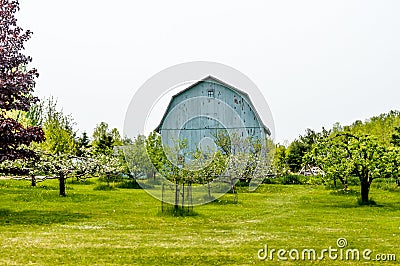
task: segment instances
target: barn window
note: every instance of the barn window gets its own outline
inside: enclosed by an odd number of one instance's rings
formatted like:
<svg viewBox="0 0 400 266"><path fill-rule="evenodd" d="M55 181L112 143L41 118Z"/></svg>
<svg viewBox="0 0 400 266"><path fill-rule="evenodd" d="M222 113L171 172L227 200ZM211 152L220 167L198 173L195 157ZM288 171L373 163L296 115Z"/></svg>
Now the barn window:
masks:
<svg viewBox="0 0 400 266"><path fill-rule="evenodd" d="M214 97L214 90L212 89L210 90L208 90L208 97Z"/></svg>

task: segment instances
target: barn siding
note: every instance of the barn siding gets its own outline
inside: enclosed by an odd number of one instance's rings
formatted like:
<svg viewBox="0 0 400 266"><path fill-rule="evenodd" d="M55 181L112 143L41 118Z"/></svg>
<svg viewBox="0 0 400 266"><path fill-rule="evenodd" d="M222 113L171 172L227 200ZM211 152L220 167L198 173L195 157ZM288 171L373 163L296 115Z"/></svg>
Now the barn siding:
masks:
<svg viewBox="0 0 400 266"><path fill-rule="evenodd" d="M248 135L257 138L264 136L264 127L253 109L249 99L246 95L215 81L214 79L208 78L174 96L171 101L159 127L159 131L162 136L163 142L170 143L167 145L173 145L173 140L178 135L180 139L187 139L191 150L195 149L200 140L206 137L213 138L217 128L223 129L223 125L217 121L222 121L227 127L228 131L237 130L237 127L241 127L241 130L246 130ZM209 90L213 92L210 98Z"/></svg>

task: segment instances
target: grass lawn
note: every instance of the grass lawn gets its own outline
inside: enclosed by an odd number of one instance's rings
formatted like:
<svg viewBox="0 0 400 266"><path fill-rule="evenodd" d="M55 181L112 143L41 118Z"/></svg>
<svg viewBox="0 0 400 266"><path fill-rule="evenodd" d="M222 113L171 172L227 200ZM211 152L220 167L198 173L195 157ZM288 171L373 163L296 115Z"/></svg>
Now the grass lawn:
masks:
<svg viewBox="0 0 400 266"><path fill-rule="evenodd" d="M91 180L89 184L67 184L67 198L58 197L56 181L45 181L33 189L27 181L0 180L0 223L1 265L136 265L274 265L278 263L277 255L271 260L260 261L256 253L267 244L270 249L315 249L319 254L322 249L337 248L336 242L338 238L346 238L349 244L345 249L372 249L371 259L377 254L395 254L400 262L400 193L371 188L371 195L378 205L372 206L358 206L356 193L340 194L321 186L283 185L263 185L255 192L251 193L244 190L239 193L239 204L232 204L232 195L226 195L220 201L193 208L197 215L185 217L173 217L160 214L160 202L148 195L143 189L120 189L109 191L93 190L99 184L97 180ZM316 263L328 265L358 265L366 262L361 257L361 261L329 260L327 253L322 261L299 260L278 261L280 264L297 265ZM378 265L393 265L397 262L374 262Z"/></svg>

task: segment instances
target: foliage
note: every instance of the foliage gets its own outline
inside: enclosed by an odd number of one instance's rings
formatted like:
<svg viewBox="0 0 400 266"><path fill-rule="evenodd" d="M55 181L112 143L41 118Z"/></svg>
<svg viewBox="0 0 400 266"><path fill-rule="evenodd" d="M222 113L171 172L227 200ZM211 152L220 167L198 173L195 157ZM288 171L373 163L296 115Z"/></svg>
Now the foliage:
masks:
<svg viewBox="0 0 400 266"><path fill-rule="evenodd" d="M63 112L57 109L57 102L52 98L46 99L46 104L43 108L42 113L43 119L42 117L43 129L47 140L39 145L38 149L48 153L61 154L76 154L76 146L75 133L73 129L74 122L70 115L64 115Z"/></svg>
<svg viewBox="0 0 400 266"><path fill-rule="evenodd" d="M273 162L273 167L275 170L276 176L282 176L289 173L289 168L290 170L287 160L287 149L284 145L276 144L275 152Z"/></svg>
<svg viewBox="0 0 400 266"><path fill-rule="evenodd" d="M296 174L287 173L276 177L274 178L269 178L265 180L265 183L270 184L294 185L320 185L325 184L326 180L320 175L313 176L313 175L306 176L302 175Z"/></svg>
<svg viewBox="0 0 400 266"><path fill-rule="evenodd" d="M349 132L360 135L368 135L376 137L378 142L382 145L386 146L390 146L392 139L392 135L396 133L395 128L400 126L400 111L389 111L391 112L381 114L377 116L374 116L368 119L363 122L359 120L355 121L352 125L343 127L344 131Z"/></svg>
<svg viewBox="0 0 400 266"><path fill-rule="evenodd" d="M303 157L306 153L307 152L307 148L305 144L300 140L296 139L288 146L286 160L289 167L292 172L297 172L300 170L303 163Z"/></svg>
<svg viewBox="0 0 400 266"><path fill-rule="evenodd" d="M400 125L399 127L395 127L394 129L395 131L392 135L391 143L395 146L400 147Z"/></svg>
<svg viewBox="0 0 400 266"><path fill-rule="evenodd" d="M94 157L94 163L97 165L98 169L98 174L106 180L108 186L110 186L110 183L116 181L120 176L124 169L118 157L103 154L99 154Z"/></svg>
<svg viewBox="0 0 400 266"><path fill-rule="evenodd" d="M110 155L114 153L114 147L120 146L123 144L122 141L121 137L117 129L116 128L110 129L109 128L108 124L104 122L99 123L94 130L93 134L93 138L92 145L94 149L93 152L99 154L103 154Z"/></svg>
<svg viewBox="0 0 400 266"><path fill-rule="evenodd" d="M89 151L91 147L90 140L86 132L83 132L81 136L76 141L76 155L79 156L86 156Z"/></svg>
<svg viewBox="0 0 400 266"><path fill-rule="evenodd" d="M301 169L305 162L304 157L307 152L311 151L313 145L323 138L329 135L330 132L323 128L321 132L316 132L311 129L307 129L305 135L300 135L298 139L294 140L288 147L286 151L286 156L285 161L291 172L297 172ZM315 164L312 161L308 163ZM281 157L280 161L284 160Z"/></svg>
<svg viewBox="0 0 400 266"><path fill-rule="evenodd" d="M379 143L376 138L366 135L353 134L346 132L340 132L315 144L313 149L307 156L312 159L323 168L328 177L344 180L349 176L353 175L359 178L361 186L361 201L368 202L369 187L374 179L396 177L398 176L398 164L400 160L400 154L399 149L386 147Z"/></svg>
<svg viewBox="0 0 400 266"><path fill-rule="evenodd" d="M180 193L184 201L183 190L185 185L190 187L193 184L198 184L205 185L209 194L204 196L205 200L211 200L216 198L211 194L212 189L229 189L234 195L235 201L237 201L237 196L235 184L240 180L249 182L252 186L256 187L266 175L271 174L272 151L274 148L272 141L267 141L266 147L263 147L261 141L252 139L246 139L240 138L234 133L229 136L223 133L217 135L215 140L218 150L205 151L198 148L193 154L186 154L187 144L185 140L177 140L174 147L165 147L162 145L161 136L154 132L149 135L146 141L146 147L150 160L161 176L175 184L175 207L178 207ZM184 160L188 157L193 158L188 163ZM231 147L227 147L228 143Z"/></svg>
<svg viewBox="0 0 400 266"><path fill-rule="evenodd" d="M146 139L144 135L140 135L132 141L125 141L123 148L123 152L120 156L121 160L123 161L126 168L123 172L135 179L145 176L149 174L153 174L155 171L154 167L149 158L147 154L146 147Z"/></svg>
<svg viewBox="0 0 400 266"><path fill-rule="evenodd" d="M0 0L0 9L1 13L0 28L0 87L1 91L0 96L0 162L27 158L36 158L35 152L29 147L32 142L40 142L44 140L44 134L41 128L36 126L24 126L15 119L8 117L7 113L14 110L28 111L32 104L39 100L32 95L35 84L35 80L38 76L37 69L32 69L28 70L27 65L32 61L31 57L25 55L20 52L24 49L24 43L32 36L30 31L24 31L21 27L17 26L17 21L14 14L19 10L19 4L17 0Z"/></svg>

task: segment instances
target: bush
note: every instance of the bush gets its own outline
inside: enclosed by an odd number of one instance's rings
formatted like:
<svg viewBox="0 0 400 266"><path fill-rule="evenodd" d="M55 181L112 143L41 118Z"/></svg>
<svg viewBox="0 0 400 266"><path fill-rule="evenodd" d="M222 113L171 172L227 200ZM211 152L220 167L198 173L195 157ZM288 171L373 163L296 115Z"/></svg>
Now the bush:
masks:
<svg viewBox="0 0 400 266"><path fill-rule="evenodd" d="M298 178L300 184L311 185L321 185L325 183L325 181L321 175L314 176L312 175L308 176L304 176L300 175Z"/></svg>
<svg viewBox="0 0 400 266"><path fill-rule="evenodd" d="M248 187L250 182L246 181L239 181L234 185L237 187Z"/></svg>
<svg viewBox="0 0 400 266"><path fill-rule="evenodd" d="M117 185L118 188L131 189L142 189L142 187L135 181L137 180L128 180L130 181L126 181L121 183Z"/></svg>
<svg viewBox="0 0 400 266"><path fill-rule="evenodd" d="M121 182L125 180L125 177L121 174L116 174L118 175L108 176L108 177L103 175L98 178L98 181L102 182L106 182L108 181L110 183L117 182Z"/></svg>
<svg viewBox="0 0 400 266"><path fill-rule="evenodd" d="M398 192L400 191L400 187L397 185L396 180L395 178L383 178L379 179L376 179L372 184L373 187L389 191L394 192Z"/></svg>
<svg viewBox="0 0 400 266"><path fill-rule="evenodd" d="M279 184L288 185L293 184L312 185L321 185L325 183L323 177L319 175L315 176L306 176L295 174L285 174L285 175L273 178L266 178L263 182L263 183L268 184Z"/></svg>
<svg viewBox="0 0 400 266"><path fill-rule="evenodd" d="M344 189L344 186L340 180L340 179L337 178L336 181L336 187L333 179L328 179L325 185L327 189ZM360 182L358 177L351 176L347 178L347 185L350 186L360 186Z"/></svg>
<svg viewBox="0 0 400 266"><path fill-rule="evenodd" d="M94 190L109 191L116 190L116 188L112 186L104 185L99 185L95 187Z"/></svg>

